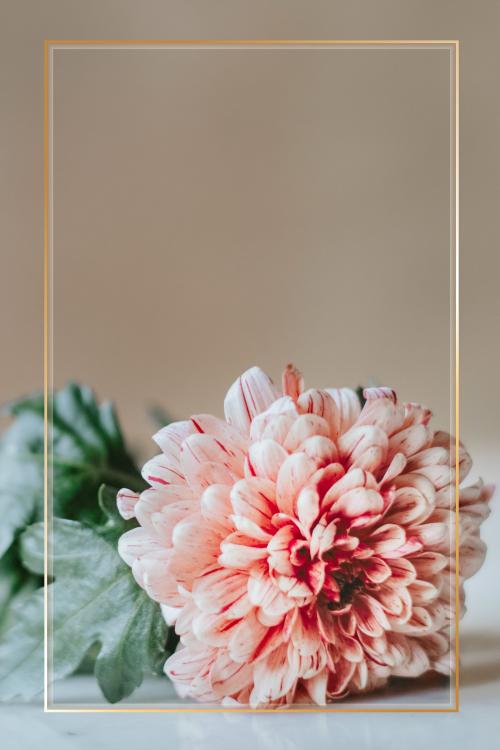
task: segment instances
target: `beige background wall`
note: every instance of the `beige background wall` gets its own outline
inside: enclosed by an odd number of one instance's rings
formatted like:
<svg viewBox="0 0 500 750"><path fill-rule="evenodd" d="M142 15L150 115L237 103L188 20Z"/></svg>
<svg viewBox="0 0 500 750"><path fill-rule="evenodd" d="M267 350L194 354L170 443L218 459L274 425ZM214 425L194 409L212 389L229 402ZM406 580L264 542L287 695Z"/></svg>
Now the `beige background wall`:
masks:
<svg viewBox="0 0 500 750"><path fill-rule="evenodd" d="M132 434L151 430L143 411L148 400L162 403L177 418L200 410L220 413L225 390L240 372L256 362L277 376L290 358L303 368L310 384L366 384L371 376L400 388L403 397L435 404L442 423L449 424L449 52L438 50L181 50L57 50L54 65L54 371L56 384L77 376L117 399Z"/></svg>
<svg viewBox="0 0 500 750"><path fill-rule="evenodd" d="M72 377L92 383L102 395L118 399L129 434L147 449L150 426L143 412L148 402L161 402L176 418L196 410L218 410L226 387L241 370L258 361L276 377L289 358L304 368L309 384L356 384L372 378L395 385L404 396L431 404L441 425L449 422L448 72L446 52L105 52L56 52L55 81L55 382ZM499 368L497 278L498 99L495 94L499 58L496 45L500 5L495 2L212 2L2 2L1 240L3 271L0 280L2 374L1 401L41 386L42 334L43 38L207 37L348 38L460 38L462 45L462 433L481 464L498 454L496 381Z"/></svg>

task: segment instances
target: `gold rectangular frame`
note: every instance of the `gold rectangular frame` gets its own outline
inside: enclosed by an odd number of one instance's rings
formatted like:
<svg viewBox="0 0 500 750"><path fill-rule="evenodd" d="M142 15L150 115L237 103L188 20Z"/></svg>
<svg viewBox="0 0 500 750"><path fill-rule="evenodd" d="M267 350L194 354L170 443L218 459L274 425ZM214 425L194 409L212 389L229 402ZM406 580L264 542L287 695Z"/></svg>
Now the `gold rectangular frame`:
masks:
<svg viewBox="0 0 500 750"><path fill-rule="evenodd" d="M49 149L51 126L50 116L51 94L49 75L51 67L51 54L55 47L120 47L149 46L182 47L246 47L285 46L310 47L325 46L382 47L433 47L448 48L450 53L450 141L452 176L450 180L450 234L454 264L454 286L452 300L454 312L454 394L455 443L456 478L455 483L455 558L457 572L459 568L459 488L460 482L459 459L460 434L459 298L459 40L379 40L231 39L182 39L84 40L47 39L44 43L44 254L43 277L43 316L44 336L43 347L44 409L44 658L44 713L191 713L269 713L268 709L201 707L181 706L173 708L72 708L51 708L48 701L49 683L48 661L49 657L48 628L49 624L48 586L49 578L49 460L49 412L48 403L50 376L49 365L49 288L50 262L49 251L51 208L49 193L50 154ZM441 708L404 708L346 707L314 706L278 709L273 712L316 713L456 713L460 711L459 579L456 575L455 586L455 683L454 688L455 706Z"/></svg>

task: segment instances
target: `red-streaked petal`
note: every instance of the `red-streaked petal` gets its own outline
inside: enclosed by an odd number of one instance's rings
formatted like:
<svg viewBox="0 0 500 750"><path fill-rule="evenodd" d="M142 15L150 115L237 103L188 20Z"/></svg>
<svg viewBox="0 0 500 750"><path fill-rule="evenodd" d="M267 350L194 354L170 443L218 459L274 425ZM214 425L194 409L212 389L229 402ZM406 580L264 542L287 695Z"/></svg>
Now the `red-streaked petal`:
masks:
<svg viewBox="0 0 500 750"><path fill-rule="evenodd" d="M291 515L295 513L296 501L299 493L302 488L315 471L317 467L316 463L304 453L301 452L290 455L283 463L278 474L276 486L276 497L277 505L280 511Z"/></svg>
<svg viewBox="0 0 500 750"><path fill-rule="evenodd" d="M248 454L248 462L252 475L269 480L276 481L280 469L288 455L285 449L278 443L269 439L265 439L251 444Z"/></svg>
<svg viewBox="0 0 500 750"><path fill-rule="evenodd" d="M177 464L170 464L166 455L161 454L154 457L145 463L141 471L142 476L151 486L160 488L172 484L180 485L185 483L185 478L184 474Z"/></svg>
<svg viewBox="0 0 500 750"><path fill-rule="evenodd" d="M118 491L116 501L118 510L122 518L129 520L135 516L135 508L136 504L139 499L139 494L125 488L123 488Z"/></svg>
<svg viewBox="0 0 500 750"><path fill-rule="evenodd" d="M355 422L359 416L361 409L360 401L355 391L349 388L340 388L336 389L326 389L327 393L331 396L335 403L337 408L337 420L334 432L332 436L335 441L340 434L345 433Z"/></svg>
<svg viewBox="0 0 500 750"><path fill-rule="evenodd" d="M327 421L321 417L315 414L303 414L295 420L290 429L284 443L284 448L290 452L296 451L303 442L309 438L316 436L329 437L330 431Z"/></svg>
<svg viewBox="0 0 500 750"><path fill-rule="evenodd" d="M229 389L224 402L225 415L228 422L244 434L248 434L252 419L257 415L265 411L280 395L269 377L259 367L252 367L240 376Z"/></svg>
<svg viewBox="0 0 500 750"><path fill-rule="evenodd" d="M406 535L403 528L394 524L385 524L372 532L370 536L366 538L366 542L376 554L381 554L383 557L385 553L398 549L406 542Z"/></svg>
<svg viewBox="0 0 500 750"><path fill-rule="evenodd" d="M215 568L197 578L193 585L193 599L201 611L209 613L224 613L228 617L238 618L246 615L252 606L247 595L247 589L248 577L233 570L224 568Z"/></svg>

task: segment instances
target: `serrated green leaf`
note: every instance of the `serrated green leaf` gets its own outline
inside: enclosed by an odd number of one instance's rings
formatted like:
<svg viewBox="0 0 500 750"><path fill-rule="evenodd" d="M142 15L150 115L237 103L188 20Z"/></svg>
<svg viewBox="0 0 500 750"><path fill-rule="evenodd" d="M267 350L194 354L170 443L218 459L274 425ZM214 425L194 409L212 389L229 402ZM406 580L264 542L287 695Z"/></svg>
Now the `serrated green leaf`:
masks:
<svg viewBox="0 0 500 750"><path fill-rule="evenodd" d="M0 637L0 699L7 700L18 697L29 699L42 692L43 685L43 589L38 589L23 601L14 603L10 610L10 616L11 624L2 633Z"/></svg>
<svg viewBox="0 0 500 750"><path fill-rule="evenodd" d="M21 602L27 596L40 586L40 577L29 574L22 568L16 549L13 545L6 554L0 560L0 634L10 626L13 619L13 608L16 602Z"/></svg>
<svg viewBox="0 0 500 750"><path fill-rule="evenodd" d="M118 487L127 486L131 489L142 489L144 484L132 459L126 450L121 430L113 406L109 403L99 404L91 390L85 386L70 384L56 393L49 403L49 473L54 515L98 522L99 513L96 497L99 486L104 482ZM6 408L15 418L13 424L5 431L0 443L0 556L9 548L17 532L33 521L40 520L43 514L44 405L42 396L36 395L11 404Z"/></svg>
<svg viewBox="0 0 500 750"><path fill-rule="evenodd" d="M155 671L166 656L167 629L158 606L137 586L128 567L121 560L114 546L99 536L94 530L74 521L55 519L53 527L53 565L55 582L49 586L52 615L53 653L53 680L74 673L92 646L98 643L100 647L95 663L95 673L104 695L111 703L129 695L141 683L145 673ZM5 699L17 696L30 697L41 690L43 639L43 609L41 605L41 594L38 590L24 606L16 623L9 628L0 639L0 697ZM43 568L43 524L35 524L22 534L21 541L21 554L24 566L37 575Z"/></svg>

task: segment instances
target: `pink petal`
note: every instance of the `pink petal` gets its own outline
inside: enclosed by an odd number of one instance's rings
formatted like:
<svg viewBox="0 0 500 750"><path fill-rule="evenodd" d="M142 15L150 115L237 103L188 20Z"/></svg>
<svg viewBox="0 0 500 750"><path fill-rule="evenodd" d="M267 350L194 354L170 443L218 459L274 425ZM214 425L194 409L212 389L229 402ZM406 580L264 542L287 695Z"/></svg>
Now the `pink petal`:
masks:
<svg viewBox="0 0 500 750"><path fill-rule="evenodd" d="M181 521L195 511L191 501L182 501L170 504L164 507L158 512L153 513L150 517L150 521L157 537L164 546L170 547L172 543L172 537L175 526Z"/></svg>
<svg viewBox="0 0 500 750"><path fill-rule="evenodd" d="M412 402L404 404L405 410L405 421L404 426L405 428L415 424L427 424L432 416L432 412L426 407Z"/></svg>
<svg viewBox="0 0 500 750"><path fill-rule="evenodd" d="M164 670L167 676L177 685L178 683L189 685L197 676L202 675L208 676L216 654L216 650L212 648L194 651L187 648L180 648L171 656L167 660L165 664Z"/></svg>
<svg viewBox="0 0 500 750"><path fill-rule="evenodd" d="M254 417L267 409L280 395L268 376L259 367L252 367L240 376L230 388L224 402L225 415L228 422L244 434L248 434L251 422Z"/></svg>
<svg viewBox="0 0 500 750"><path fill-rule="evenodd" d="M271 534L264 530L255 522L244 516L232 514L231 519L237 531L246 536L259 541L267 543L271 538Z"/></svg>
<svg viewBox="0 0 500 750"><path fill-rule="evenodd" d="M409 635L423 635L431 632L437 628L438 622L434 618L430 609L419 607L414 607L410 618L405 622L401 623L392 621L391 623L392 627L396 632L405 633Z"/></svg>
<svg viewBox="0 0 500 750"><path fill-rule="evenodd" d="M426 606L429 602L433 601L438 597L439 591L433 584L427 581L417 580L407 588L410 594L414 605L419 606Z"/></svg>
<svg viewBox="0 0 500 750"><path fill-rule="evenodd" d="M252 675L253 665L234 662L230 657L228 652L224 649L219 649L215 660L210 672L210 681L215 694L220 698L238 693L246 687L252 684Z"/></svg>
<svg viewBox="0 0 500 750"><path fill-rule="evenodd" d="M215 529L206 522L204 524L200 514L195 513L177 524L174 529L172 539L174 547L170 565L171 572L177 576L178 580L190 589L193 579L210 567L216 564L220 548L220 537L215 533ZM204 542L200 545L200 530L204 526Z"/></svg>
<svg viewBox="0 0 500 750"><path fill-rule="evenodd" d="M388 442L386 433L378 427L369 425L363 426L359 426L356 424L339 438L338 445L340 455L343 460L348 462L350 466L355 466L368 471L374 471L384 464L386 459Z"/></svg>
<svg viewBox="0 0 500 750"><path fill-rule="evenodd" d="M310 548L310 552L312 557L317 555L322 556L333 548L337 530L335 521L327 522L326 516L323 516L318 524L314 527L311 539Z"/></svg>
<svg viewBox="0 0 500 750"><path fill-rule="evenodd" d="M337 461L338 457L338 452L336 447L331 439L321 436L314 436L305 440L300 446L300 450L314 460L317 466L324 467Z"/></svg>
<svg viewBox="0 0 500 750"><path fill-rule="evenodd" d="M210 435L225 445L234 446L238 451L243 452L247 450L247 441L240 431L230 425L225 421L209 414L199 414L191 417L190 421L194 429L194 433Z"/></svg>
<svg viewBox="0 0 500 750"><path fill-rule="evenodd" d="M406 462L406 457L401 453L396 453L391 460L391 462L387 468L380 482L381 485L387 484L391 482L399 475L405 470Z"/></svg>
<svg viewBox="0 0 500 750"><path fill-rule="evenodd" d="M382 389L365 389L364 394L369 395L359 417L356 422L357 425L373 425L378 427L384 431L387 435L391 435L402 427L404 420L404 407L397 405L394 392L390 390L390 395L383 394L379 397L372 398L373 391L379 391Z"/></svg>
<svg viewBox="0 0 500 750"><path fill-rule="evenodd" d="M215 465L225 479L221 484L233 483L243 475L243 454L237 446L223 443L213 436L198 433L187 438L183 443L181 449L181 464L183 472L193 490L204 489L214 481L205 481L204 472L206 467Z"/></svg>
<svg viewBox="0 0 500 750"><path fill-rule="evenodd" d="M201 642L210 646L222 647L227 645L236 627L240 620L228 619L225 613L216 614L200 612L193 618L192 629L194 636Z"/></svg>
<svg viewBox="0 0 500 750"><path fill-rule="evenodd" d="M247 595L248 577L231 569L221 568L211 570L197 578L193 585L193 597L197 606L201 611L209 613L224 613L227 617L236 618L245 616L251 610L251 604Z"/></svg>
<svg viewBox="0 0 500 750"><path fill-rule="evenodd" d="M325 583L326 568L324 561L320 559L310 565L306 568L305 581L314 595L318 595Z"/></svg>
<svg viewBox="0 0 500 750"><path fill-rule="evenodd" d="M364 487L356 487L346 492L331 506L330 511L334 516L340 518L355 519L359 516L367 514L374 515L381 513L384 508L384 501L380 493L373 489L368 489Z"/></svg>
<svg viewBox="0 0 500 750"><path fill-rule="evenodd" d="M430 447L432 448L427 448L412 456L408 462L408 471L412 472L425 466L439 464L445 464L449 463L450 456L450 452L448 449L441 447Z"/></svg>
<svg viewBox="0 0 500 750"><path fill-rule="evenodd" d="M338 389L326 389L327 393L333 398L337 408L337 422L334 433L332 436L335 441L340 434L345 433L355 422L359 416L361 409L360 401L355 391L349 388L340 388Z"/></svg>
<svg viewBox="0 0 500 750"><path fill-rule="evenodd" d="M251 568L256 561L267 558L268 554L267 550L265 546L261 546L263 543L235 532L227 537L220 545L221 553L219 560L220 564L227 567L245 570Z"/></svg>
<svg viewBox="0 0 500 750"><path fill-rule="evenodd" d="M397 404L397 395L394 389L384 386L376 386L372 387L364 388L363 395L368 405L382 401L388 401L394 404Z"/></svg>
<svg viewBox="0 0 500 750"><path fill-rule="evenodd" d="M263 478L275 481L278 475L280 468L288 455L285 449L278 443L269 439L265 439L251 444L248 454L248 462L251 474Z"/></svg>
<svg viewBox="0 0 500 750"><path fill-rule="evenodd" d="M231 659L238 663L248 663L255 659L263 657L279 644L281 637L281 633L279 628L269 628L261 624L256 616L255 610L252 610L239 624L235 629L233 633L228 647L228 651Z"/></svg>
<svg viewBox="0 0 500 750"><path fill-rule="evenodd" d="M174 422L159 430L153 437L154 440L175 468L179 469L180 447L182 443L189 435L194 433L195 429L190 420Z"/></svg>
<svg viewBox="0 0 500 750"><path fill-rule="evenodd" d="M259 575L251 575L248 580L248 596L253 605L261 607L268 616L274 618L279 618L285 614L296 605L281 592L274 581L269 575L264 573Z"/></svg>
<svg viewBox="0 0 500 750"><path fill-rule="evenodd" d="M254 686L250 698L250 704L252 708L274 701L285 695L293 687L297 680L297 676L296 672L288 662L286 645L283 645L276 649L264 659L257 662L254 668Z"/></svg>
<svg viewBox="0 0 500 750"><path fill-rule="evenodd" d="M389 522L404 525L404 526L420 522L426 519L432 511L433 507L428 502L425 496L415 487L407 486L396 490L394 500L388 513L384 518Z"/></svg>
<svg viewBox="0 0 500 750"><path fill-rule="evenodd" d="M179 615L182 610L182 607L174 607L164 604L160 604L160 608L164 619L167 625L170 627L174 626Z"/></svg>
<svg viewBox="0 0 500 750"><path fill-rule="evenodd" d="M299 654L306 656L315 654L321 646L321 637L318 629L316 616L310 617L302 610L299 610L291 635L292 642Z"/></svg>
<svg viewBox="0 0 500 750"><path fill-rule="evenodd" d="M277 505L280 511L290 514L294 514L296 500L300 491L307 481L315 471L317 467L314 461L304 453L300 452L288 456L281 466L278 474L276 486L276 495Z"/></svg>
<svg viewBox="0 0 500 750"><path fill-rule="evenodd" d="M274 484L269 480L262 478L254 477L237 482L231 490L231 501L232 507L235 513L246 517L266 530L271 530L271 517L276 512L275 497L275 491Z"/></svg>
<svg viewBox="0 0 500 750"><path fill-rule="evenodd" d="M408 457L412 456L425 448L429 447L433 436L432 430L423 424L418 424L406 428L395 434L389 439L389 451L390 455L400 452Z"/></svg>
<svg viewBox="0 0 500 750"><path fill-rule="evenodd" d="M427 580L439 573L447 566L447 560L446 556L440 553L426 550L411 557L411 561L416 571L418 577Z"/></svg>
<svg viewBox="0 0 500 750"><path fill-rule="evenodd" d="M292 575L293 571L293 567L290 561L290 548L292 544L296 539L298 534L297 528L294 525L288 524L279 529L268 544L269 562L269 566L275 571L284 575Z"/></svg>
<svg viewBox="0 0 500 750"><path fill-rule="evenodd" d="M147 531L141 527L137 527L126 532L119 538L118 545L118 552L124 561L131 566L134 561L155 550L161 550L161 546L158 540L150 535Z"/></svg>
<svg viewBox="0 0 500 750"><path fill-rule="evenodd" d="M326 506L326 497L332 489L345 475L345 471L342 465L338 463L333 463L323 468L319 468L312 476L309 483L316 488L322 501L322 506L324 510Z"/></svg>
<svg viewBox="0 0 500 750"><path fill-rule="evenodd" d="M363 561L363 570L368 579L373 583L378 584L382 583L390 577L392 573L391 568L383 559L376 557L372 557Z"/></svg>
<svg viewBox="0 0 500 750"><path fill-rule="evenodd" d="M390 559L388 563L391 569L391 584L408 586L410 584L416 579L417 575L415 566L413 563L413 557L411 560L401 557L396 559Z"/></svg>
<svg viewBox="0 0 500 750"><path fill-rule="evenodd" d="M404 604L400 595L400 590L386 585L380 585L376 595L378 600L385 611L390 615L398 617L403 614Z"/></svg>
<svg viewBox="0 0 500 750"><path fill-rule="evenodd" d="M183 598L179 596L176 579L170 574L170 556L169 551L165 550L153 555L146 555L137 559L133 564L132 569L133 574L138 583L144 588L150 598L158 602L167 604L171 606L178 606L184 603Z"/></svg>
<svg viewBox="0 0 500 750"><path fill-rule="evenodd" d="M447 465L437 464L439 465L425 466L418 469L415 472L427 478L434 486L436 490L440 490L448 485L454 483L456 473L455 469Z"/></svg>
<svg viewBox="0 0 500 750"><path fill-rule="evenodd" d="M371 596L363 594L358 594L353 603L353 609L356 620L357 626L364 633L372 637L379 637L383 635L384 630L390 630L390 625L382 607L378 601Z"/></svg>
<svg viewBox="0 0 500 750"><path fill-rule="evenodd" d="M204 492L201 499L201 511L203 518L214 523L227 530L232 529L231 516L233 510L230 498L230 486L214 484L208 487Z"/></svg>
<svg viewBox="0 0 500 750"><path fill-rule="evenodd" d="M295 401L302 392L304 385L303 377L299 370L294 365L290 363L286 367L282 375L282 388L284 395L287 395Z"/></svg>
<svg viewBox="0 0 500 750"><path fill-rule="evenodd" d="M405 542L406 538L405 532L401 527L394 524L385 524L372 533L365 541L371 547L375 554L381 554L382 556L386 553L398 549Z"/></svg>
<svg viewBox="0 0 500 750"><path fill-rule="evenodd" d="M156 533L155 526L152 519L155 514L159 513L168 505L180 502L191 502L194 510L196 507L192 490L186 485L176 485L172 484L167 487L154 488L144 491L141 495L135 507L135 514L137 519L140 524L154 535Z"/></svg>
<svg viewBox="0 0 500 750"><path fill-rule="evenodd" d="M330 671L327 688L327 693L329 697L339 697L343 695L347 689L349 683L356 669L357 664L342 658L336 662L334 667L335 671Z"/></svg>
<svg viewBox="0 0 500 750"><path fill-rule="evenodd" d="M303 527L306 531L310 530L312 525L319 515L319 496L316 490L310 487L305 487L300 491L297 502L297 509L298 517Z"/></svg>
<svg viewBox="0 0 500 750"><path fill-rule="evenodd" d="M297 401L297 406L300 412L314 414L324 419L329 427L329 435L335 442L340 430L341 414L333 396L325 390L315 389L310 389L301 394Z"/></svg>
<svg viewBox="0 0 500 750"><path fill-rule="evenodd" d="M326 690L328 678L328 669L323 669L323 670L310 679L305 679L304 684L309 695L314 703L318 705L326 705Z"/></svg>
<svg viewBox="0 0 500 750"><path fill-rule="evenodd" d="M414 678L418 677L430 669L429 657L423 647L414 639L408 639L409 645L408 656L404 663L393 668L392 674L397 677L410 677Z"/></svg>
<svg viewBox="0 0 500 750"><path fill-rule="evenodd" d="M294 575L289 576L281 575L277 579L277 581L281 591L285 593L289 597L296 599L307 598L311 596L311 590L307 583L301 581Z"/></svg>
<svg viewBox="0 0 500 750"><path fill-rule="evenodd" d="M296 419L290 429L284 443L285 449L290 452L297 450L303 442L309 438L316 436L329 437L330 429L326 420L315 414L303 414Z"/></svg>
<svg viewBox="0 0 500 750"><path fill-rule="evenodd" d="M167 456L161 454L151 459L144 464L141 473L144 479L152 486L161 488L171 484L185 484L185 478L183 473L176 462L174 465L169 464Z"/></svg>
<svg viewBox="0 0 500 750"><path fill-rule="evenodd" d="M117 494L117 508L122 518L129 520L135 516L135 508L136 504L139 499L139 494L125 488L122 488Z"/></svg>
<svg viewBox="0 0 500 750"><path fill-rule="evenodd" d="M442 552L449 552L450 548L453 543L450 532L453 528L450 522L431 522L412 527L408 529L408 533L416 537L426 549L434 550Z"/></svg>
<svg viewBox="0 0 500 750"><path fill-rule="evenodd" d="M283 446L289 431L295 420L294 415L274 413L266 411L253 419L250 432L250 437L253 442L265 439L270 439Z"/></svg>
<svg viewBox="0 0 500 750"><path fill-rule="evenodd" d="M337 473L333 478L334 480L324 496L322 504L323 511L329 507L351 489L361 487L367 487L371 489L377 489L377 484L374 478L370 473L358 468L354 468L345 473ZM330 467L327 467L323 472L328 475ZM323 478L321 484L326 483Z"/></svg>

